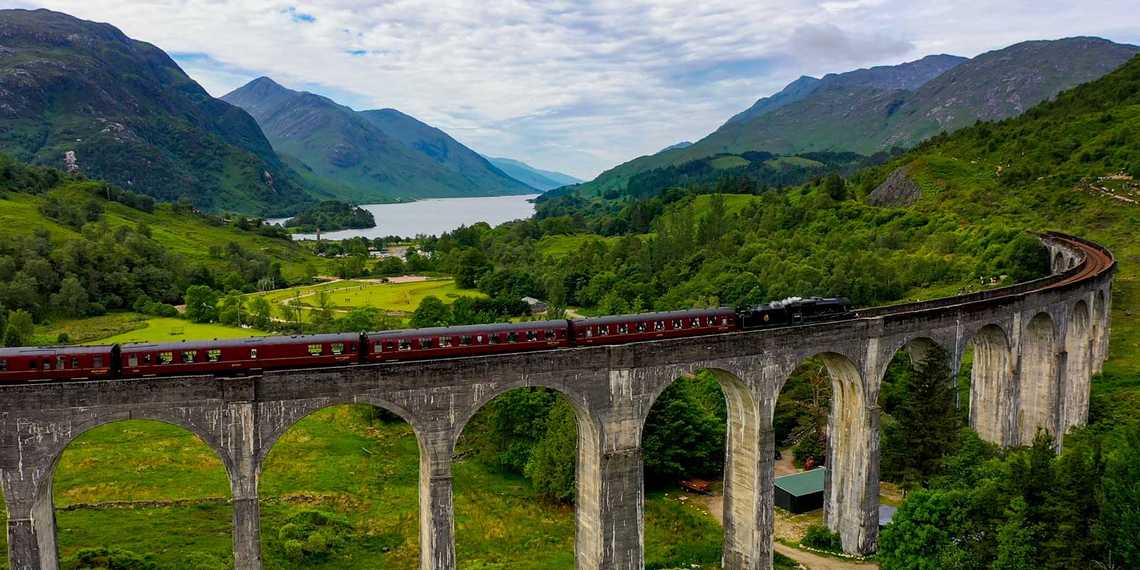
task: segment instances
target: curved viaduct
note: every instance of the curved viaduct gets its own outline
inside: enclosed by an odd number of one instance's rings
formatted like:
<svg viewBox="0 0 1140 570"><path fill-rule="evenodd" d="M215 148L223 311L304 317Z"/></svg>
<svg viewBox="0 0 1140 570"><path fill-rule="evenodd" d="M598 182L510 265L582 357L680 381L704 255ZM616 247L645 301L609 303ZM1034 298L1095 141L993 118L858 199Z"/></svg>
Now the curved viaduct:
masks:
<svg viewBox="0 0 1140 570"><path fill-rule="evenodd" d="M955 369L969 346L974 346L970 422L983 438L1006 446L1028 443L1039 426L1058 434L1086 421L1091 375L1100 369L1107 353L1112 256L1102 247L1069 235L1047 234L1040 236L1052 254L1053 275L1030 282L958 297L865 310L852 320L693 338L490 357L271 372L240 378L184 377L0 386L0 478L9 511L9 554L13 570L58 569L52 488L53 473L64 447L87 429L123 419L153 419L181 426L197 435L220 456L232 483L235 564L238 569L260 569L258 482L261 464L277 439L297 421L318 409L345 403L369 403L398 413L413 426L420 446L420 545L422 570L455 568L451 465L453 448L464 425L481 406L510 389L541 385L563 393L576 407L578 428L576 557L579 569L633 569L643 567L643 493L641 432L654 399L676 378L701 369L714 370L724 390L729 410L724 488L724 567L731 570L772 567L773 502L773 411L783 383L805 358L821 357L834 383L825 518L849 552L872 552L877 542L879 439L878 393L887 365L898 350L917 352L936 343L952 354Z"/></svg>

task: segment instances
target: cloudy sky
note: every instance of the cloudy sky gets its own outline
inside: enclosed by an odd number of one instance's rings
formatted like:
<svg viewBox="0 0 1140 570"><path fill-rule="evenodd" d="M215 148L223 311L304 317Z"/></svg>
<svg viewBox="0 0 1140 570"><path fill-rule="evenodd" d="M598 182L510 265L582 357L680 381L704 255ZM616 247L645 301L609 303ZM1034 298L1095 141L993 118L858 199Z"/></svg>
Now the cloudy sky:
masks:
<svg viewBox="0 0 1140 570"><path fill-rule="evenodd" d="M803 74L814 75L911 60L936 52L970 56L1023 40L1097 34L1119 42L1140 43L1140 21L1135 0L1002 0L838 0L819 2L804 0L666 0L538 1L516 0L323 0L310 2L266 0L0 0L0 7L45 7L117 26L127 34L163 48L216 97L264 74L287 86L317 92L357 109L394 107L441 128L481 153L509 157L587 178L621 162L683 140L697 140L755 101Z"/></svg>

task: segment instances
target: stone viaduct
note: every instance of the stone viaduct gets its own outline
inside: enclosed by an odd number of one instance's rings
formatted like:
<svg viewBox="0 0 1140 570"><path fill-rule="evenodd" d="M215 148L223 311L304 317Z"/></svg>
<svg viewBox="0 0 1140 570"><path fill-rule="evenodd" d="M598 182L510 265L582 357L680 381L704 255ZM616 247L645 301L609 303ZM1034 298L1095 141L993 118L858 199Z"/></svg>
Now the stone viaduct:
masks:
<svg viewBox="0 0 1140 570"><path fill-rule="evenodd" d="M819 356L831 375L833 390L825 519L849 552L867 553L876 549L879 487L879 389L888 363L899 349L918 354L933 344L946 348L956 369L966 349L973 347L970 423L985 439L1007 446L1029 442L1039 426L1057 434L1086 421L1091 374L1099 371L1107 353L1110 293L1115 261L1104 248L1074 237L1046 233L1041 239L1051 251L1054 274L1036 281L951 298L864 310L851 320L693 338L490 357L266 372L256 376L155 378L0 386L0 478L8 509L9 556L13 570L55 570L59 565L52 491L53 474L64 447L86 430L122 419L153 419L184 427L213 448L227 469L232 487L235 567L242 570L261 568L258 479L262 462L280 436L300 419L327 406L365 402L397 413L412 425L420 445L420 546L422 570L455 569L451 463L454 445L466 422L487 402L509 390L538 385L562 392L576 407L578 428L576 554L578 569L638 569L643 567L643 494L641 431L654 400L675 379L704 368L715 372L724 390L729 412L724 483L724 568L729 569L771 569L773 524L773 410L784 381L806 359Z"/></svg>

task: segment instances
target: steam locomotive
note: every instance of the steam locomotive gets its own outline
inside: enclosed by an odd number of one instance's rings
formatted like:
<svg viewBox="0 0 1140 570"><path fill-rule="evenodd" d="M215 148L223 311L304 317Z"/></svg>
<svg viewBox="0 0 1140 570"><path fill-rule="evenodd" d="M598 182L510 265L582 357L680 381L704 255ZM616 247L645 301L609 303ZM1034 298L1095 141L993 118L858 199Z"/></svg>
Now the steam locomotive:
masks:
<svg viewBox="0 0 1140 570"><path fill-rule="evenodd" d="M160 376L221 375L256 370L344 365L449 358L626 343L794 325L856 316L846 298L793 298L751 307L685 310L560 320L459 326L358 333L255 337L235 340L192 341L170 343L48 347L0 348L0 383L10 383Z"/></svg>

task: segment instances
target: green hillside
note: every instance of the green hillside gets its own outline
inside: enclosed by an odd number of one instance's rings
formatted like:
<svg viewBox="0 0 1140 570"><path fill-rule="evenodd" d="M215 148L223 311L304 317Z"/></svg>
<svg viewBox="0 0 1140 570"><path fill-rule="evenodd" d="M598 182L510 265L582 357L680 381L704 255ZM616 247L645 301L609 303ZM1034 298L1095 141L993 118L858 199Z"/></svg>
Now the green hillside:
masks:
<svg viewBox="0 0 1140 570"><path fill-rule="evenodd" d="M130 39L111 25L90 22L46 10L0 10L0 92L4 93L4 112L0 114L0 151L21 161L75 170L91 178L102 179L164 201L187 199L199 208L265 214L286 213L311 200L299 176L278 158L254 121L245 111L210 96L156 46Z"/></svg>
<svg viewBox="0 0 1140 570"><path fill-rule="evenodd" d="M287 157L304 178L334 196L358 202L381 202L431 197L464 197L531 193L533 189L503 173L482 157L440 130L393 109L358 112L319 95L287 89L266 77L260 77L224 96L224 100L249 112L257 121L276 151Z"/></svg>
<svg viewBox="0 0 1140 570"><path fill-rule="evenodd" d="M907 148L942 131L952 131L972 124L977 120L997 120L1016 115L1066 89L1102 76L1131 58L1139 48L1096 38L1079 38L1025 42L983 54L964 62L950 56L827 76L821 80L801 78L776 95L758 101L752 108L732 118L709 136L688 147L666 151L622 164L579 187L582 195L623 189L635 174L725 153L738 154L748 151L765 151L783 155L823 151L847 151L870 155L897 147Z"/></svg>

